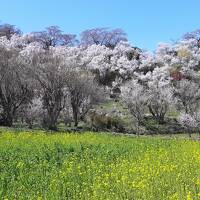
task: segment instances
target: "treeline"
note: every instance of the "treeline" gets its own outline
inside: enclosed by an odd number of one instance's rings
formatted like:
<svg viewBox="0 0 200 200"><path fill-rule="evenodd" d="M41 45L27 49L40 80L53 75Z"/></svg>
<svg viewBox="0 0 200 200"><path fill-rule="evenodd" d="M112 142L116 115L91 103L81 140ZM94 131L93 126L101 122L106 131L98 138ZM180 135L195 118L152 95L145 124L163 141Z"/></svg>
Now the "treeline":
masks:
<svg viewBox="0 0 200 200"><path fill-rule="evenodd" d="M21 119L26 121L30 128L32 127L34 122L40 122L46 129L56 130L58 119L68 120L72 119L77 127L79 120L83 120L91 107L104 99L107 93L105 87L112 84L118 74L105 68L105 72L101 70L93 57L101 56L105 48L112 50L122 41L127 41L126 34L120 29L110 30L106 28L98 28L85 31L81 33L81 41L77 40L76 35L72 34L66 34L61 31L59 27L55 26L48 27L43 31L33 32L29 34L23 35L21 30L10 24L2 24L0 27L0 125L13 126L13 120L17 120ZM104 48L99 49L100 46Z"/></svg>
<svg viewBox="0 0 200 200"><path fill-rule="evenodd" d="M40 123L44 128L56 130L59 121L73 121L75 126L89 114L93 106L109 98L113 98L123 102L128 108L134 119L138 134L140 131L140 127L144 126L146 117L150 116L159 124L166 124L166 114L171 109L175 110L178 114L175 120L188 130L189 132L198 130L200 123L200 116L199 112L200 104L200 78L199 74L200 66L200 35L198 30L187 34L174 44L160 44L155 53L147 52L133 46L129 43L125 33L120 29L111 30L106 28L99 28L83 31L79 41L75 34L66 34L61 31L59 27L55 26L48 27L44 31L34 32L23 35L19 29L12 25L6 24L0 25L0 125L12 126L14 120L25 120L31 129L34 123ZM92 111L92 116L96 112Z"/></svg>

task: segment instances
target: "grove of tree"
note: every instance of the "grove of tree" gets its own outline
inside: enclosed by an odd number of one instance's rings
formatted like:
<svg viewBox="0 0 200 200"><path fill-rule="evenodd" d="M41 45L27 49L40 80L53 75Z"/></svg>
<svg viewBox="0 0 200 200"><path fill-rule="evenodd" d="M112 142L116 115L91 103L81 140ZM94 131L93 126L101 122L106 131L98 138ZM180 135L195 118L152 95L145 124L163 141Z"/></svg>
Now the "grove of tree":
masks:
<svg viewBox="0 0 200 200"><path fill-rule="evenodd" d="M169 110L173 107L178 114L176 120L190 132L192 130L199 131L200 117L200 34L199 30L186 34L179 40L174 43L161 43L154 53L146 51L132 45L128 40L126 33L120 29L97 28L83 31L80 35L79 41L75 34L65 33L57 26L48 27L42 31L34 31L28 34L23 34L21 30L14 25L6 24L0 24L0 125L8 126L12 126L14 122L23 119L31 127L36 122L40 122L45 129L56 130L60 119L64 116L71 117L75 125L86 118L88 112L98 104L109 99L113 91L118 91L119 95L118 100L126 106L136 123L138 128L143 125L145 116L149 115L159 124L164 124L166 121L166 116Z"/></svg>

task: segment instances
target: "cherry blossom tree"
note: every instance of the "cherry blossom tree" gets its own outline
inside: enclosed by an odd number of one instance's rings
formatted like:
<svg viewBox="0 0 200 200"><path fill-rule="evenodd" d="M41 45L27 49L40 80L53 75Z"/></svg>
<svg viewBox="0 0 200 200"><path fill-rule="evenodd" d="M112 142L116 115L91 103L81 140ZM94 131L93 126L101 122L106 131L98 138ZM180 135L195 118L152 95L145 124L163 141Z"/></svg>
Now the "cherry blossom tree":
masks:
<svg viewBox="0 0 200 200"><path fill-rule="evenodd" d="M178 120L180 123L181 124L185 127L187 131L190 138L191 138L191 133L194 129L195 128L199 125L198 124L197 122L192 115L184 113L181 113L181 114L178 119Z"/></svg>
<svg viewBox="0 0 200 200"><path fill-rule="evenodd" d="M44 113L42 101L40 98L34 97L30 103L24 105L21 109L20 115L25 121L30 129L32 129L35 122L40 123L40 122L42 119L42 117Z"/></svg>
<svg viewBox="0 0 200 200"><path fill-rule="evenodd" d="M112 87L113 82L120 80L120 79L124 81L129 80L131 79L134 73L134 71L138 69L140 64L140 57L141 53L138 49L134 48L128 43L124 42L119 42L114 49L111 49L105 46L97 45L92 45L88 47L85 51L85 55L84 57L88 59L89 63L87 64L87 68L95 73L98 81L101 85Z"/></svg>
<svg viewBox="0 0 200 200"><path fill-rule="evenodd" d="M137 83L139 82L132 80L124 85L122 88L122 99L125 103L130 111L136 122L137 133L139 136L139 129L140 125L142 125L144 119L147 103L148 98L147 94L145 90L145 87Z"/></svg>
<svg viewBox="0 0 200 200"><path fill-rule="evenodd" d="M146 87L146 92L148 97L147 104L150 113L158 123L164 123L165 116L169 108L173 101L173 95L171 85L171 79L168 65L165 66L157 67L152 71L147 72L146 74L142 72L140 73L135 73L136 77L140 83Z"/></svg>
<svg viewBox="0 0 200 200"><path fill-rule="evenodd" d="M183 109L186 114L190 114L194 112L199 108L200 104L199 105L200 95L200 85L192 81L185 79L182 80L177 82L174 86L174 95L177 100L177 106Z"/></svg>

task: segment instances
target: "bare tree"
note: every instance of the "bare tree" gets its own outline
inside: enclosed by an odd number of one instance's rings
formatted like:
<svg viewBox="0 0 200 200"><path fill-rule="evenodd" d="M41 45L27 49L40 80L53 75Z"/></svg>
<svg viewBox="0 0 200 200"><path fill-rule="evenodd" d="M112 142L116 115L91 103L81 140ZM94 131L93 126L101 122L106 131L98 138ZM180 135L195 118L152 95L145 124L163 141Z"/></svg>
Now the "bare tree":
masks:
<svg viewBox="0 0 200 200"><path fill-rule="evenodd" d="M32 33L35 41L39 42L43 45L44 49L49 49L50 46L54 46L53 47L60 45L72 46L76 44L77 43L76 36L77 35L71 34L63 34L59 27L57 26L49 26L51 27L47 27L46 30Z"/></svg>
<svg viewBox="0 0 200 200"><path fill-rule="evenodd" d="M32 77L36 82L38 88L37 89L38 92L41 97L43 104L44 114L43 121L43 125L47 128L51 130L57 130L57 121L60 113L62 109L64 109L68 93L67 91L66 84L66 77L67 69L59 55L54 55L53 50L49 50L42 53L41 52L33 59L29 68L29 71Z"/></svg>
<svg viewBox="0 0 200 200"><path fill-rule="evenodd" d="M81 44L85 46L91 45L93 44L100 45L104 45L110 48L114 48L120 41L127 41L126 34L122 29L118 29L110 30L107 28L94 28L96 29L92 29L84 31L81 34Z"/></svg>
<svg viewBox="0 0 200 200"><path fill-rule="evenodd" d="M76 35L74 34L62 34L62 40L61 45L68 46L74 46L78 44L80 42L76 39Z"/></svg>
<svg viewBox="0 0 200 200"><path fill-rule="evenodd" d="M19 57L19 50L14 48L9 49L3 48L5 47L0 47L0 95L1 117L1 124L4 125L8 126L12 126L13 122L13 119L18 109L24 104L30 101L32 97L33 93L32 89L26 76L25 70L23 66Z"/></svg>
<svg viewBox="0 0 200 200"><path fill-rule="evenodd" d="M99 87L95 81L94 77L89 71L81 70L72 70L68 73L68 77L67 86L69 92L73 114L73 118L75 123L75 126L77 126L79 121L81 118L83 119L93 104L97 103L103 97L100 97L102 91Z"/></svg>
<svg viewBox="0 0 200 200"><path fill-rule="evenodd" d="M12 36L13 35L15 34L20 35L22 34L21 30L14 25L8 24L1 24L0 27L0 37L5 36L6 36L7 39L10 39Z"/></svg>

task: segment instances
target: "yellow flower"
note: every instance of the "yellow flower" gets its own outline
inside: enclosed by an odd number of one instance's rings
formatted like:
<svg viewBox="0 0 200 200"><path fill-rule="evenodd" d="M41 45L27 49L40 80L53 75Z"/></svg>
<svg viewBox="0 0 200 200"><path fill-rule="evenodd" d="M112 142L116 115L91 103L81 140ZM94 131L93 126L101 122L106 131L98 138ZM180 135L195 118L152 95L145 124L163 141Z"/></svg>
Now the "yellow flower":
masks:
<svg viewBox="0 0 200 200"><path fill-rule="evenodd" d="M190 190L187 195L187 200L193 200Z"/></svg>

